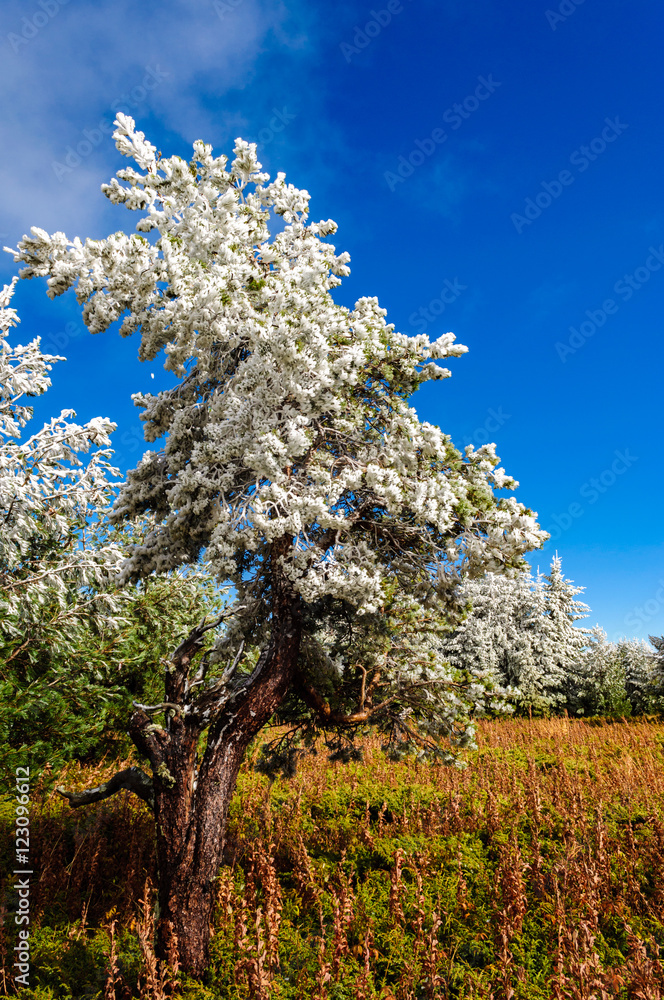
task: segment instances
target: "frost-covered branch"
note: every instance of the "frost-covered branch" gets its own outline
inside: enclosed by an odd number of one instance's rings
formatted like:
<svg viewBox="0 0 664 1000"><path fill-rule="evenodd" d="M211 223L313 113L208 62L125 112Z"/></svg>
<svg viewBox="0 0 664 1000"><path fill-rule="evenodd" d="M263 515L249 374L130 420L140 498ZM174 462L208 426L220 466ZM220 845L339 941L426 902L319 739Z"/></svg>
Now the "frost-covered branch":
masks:
<svg viewBox="0 0 664 1000"><path fill-rule="evenodd" d="M156 394L136 394L149 442L165 436L164 450L148 452L121 488L113 513L113 524L147 516L153 524L122 566L125 583L199 563L222 585L232 585L247 610L224 625L224 635L205 651L201 627L186 637L166 670L164 705L178 706L188 724L209 724L232 703L238 713L271 684L280 652L296 634L279 632L292 609L333 602L372 622L399 591L410 596L413 617L423 619L434 604L437 618L454 618L459 609L459 586L465 578L514 571L545 536L531 510L502 492L518 485L499 467L493 444L460 452L439 427L420 420L408 401L423 383L451 375L438 361L464 355L452 332L435 339L398 333L375 298L361 297L352 309L338 305L330 294L348 272L349 256L330 244L334 221L309 221L309 193L263 172L253 145L238 139L230 158L197 141L190 161L161 157L129 117L119 114L114 135L119 152L135 161L102 189L109 199L138 213L137 233L83 241L33 228L14 252L23 277L44 276L51 298L74 287L89 331L99 333L120 319L122 335L140 334L139 357L152 360L163 350L166 367L180 378L177 385ZM459 698L449 665L434 649L412 639L411 663L402 651L386 653L380 671L367 662L365 676L348 662L335 718L378 719L401 710L416 713L422 726L428 713L437 732L453 732L452 719L482 693L479 679L467 683L468 703ZM285 619L275 609L276 590L291 595L282 608ZM230 655L227 666L208 680L210 667ZM270 219L281 216L285 226L275 234ZM381 703L372 701L381 684Z"/></svg>
<svg viewBox="0 0 664 1000"><path fill-rule="evenodd" d="M77 616L75 594L98 592L96 603L88 606L95 613L117 613L117 604L112 594L114 576L123 556L119 546L108 540L108 512L118 489L117 472L110 463L110 435L116 425L100 416L81 426L70 421L74 411L64 410L27 439L21 435L32 416L32 408L23 404L23 398L43 394L51 384L48 375L53 363L64 359L41 353L38 337L26 346L11 346L6 336L19 321L16 309L9 308L16 280L0 292L0 501L0 508L5 512L0 520L0 609L4 634L18 636L28 630L37 610L51 604L60 610L65 631L75 626ZM80 457L92 451L86 463ZM99 591L107 591L102 601Z"/></svg>

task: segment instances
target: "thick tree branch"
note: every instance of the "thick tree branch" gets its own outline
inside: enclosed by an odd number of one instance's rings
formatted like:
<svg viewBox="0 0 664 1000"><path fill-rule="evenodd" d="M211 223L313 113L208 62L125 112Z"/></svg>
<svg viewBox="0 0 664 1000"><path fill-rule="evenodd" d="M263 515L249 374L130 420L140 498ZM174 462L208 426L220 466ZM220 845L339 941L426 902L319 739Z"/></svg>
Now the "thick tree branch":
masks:
<svg viewBox="0 0 664 1000"><path fill-rule="evenodd" d="M105 799L124 789L132 792L144 801L150 808L154 810L154 790L152 782L144 772L138 767L131 767L115 774L109 781L98 786L78 792L65 790L62 785L56 789L62 797L67 798L71 807L75 808Z"/></svg>
<svg viewBox="0 0 664 1000"><path fill-rule="evenodd" d="M219 626L224 619L243 610L244 605L224 612L214 620L210 622L205 618L189 632L174 652L166 665L165 682L165 703L178 708L181 713L188 702L191 689L203 683L209 665L208 654L204 655L194 677L190 681L190 673L193 660L202 650L205 635Z"/></svg>
<svg viewBox="0 0 664 1000"><path fill-rule="evenodd" d="M221 677L216 680L211 687L200 695L197 700L190 702L192 716L204 719L211 717L221 710L225 701L230 696L229 685L232 681L244 650L244 642L243 640L233 660L228 662L226 669ZM189 686L189 692L197 684L203 683L204 675L199 681L198 676Z"/></svg>
<svg viewBox="0 0 664 1000"><path fill-rule="evenodd" d="M182 706L169 702L164 702L151 706L145 705L134 701L133 704L136 709L148 713L157 713L169 710L171 710L183 715L184 710Z"/></svg>
<svg viewBox="0 0 664 1000"><path fill-rule="evenodd" d="M230 695L221 712L212 722L200 773L199 788L203 788L214 773L219 761L217 751L222 745L224 735L231 725L237 735L233 751L239 763L247 745L266 723L285 697L292 682L301 640L302 622L302 599L293 592L290 582L285 578L281 568L281 558L290 550L293 540L291 536L284 536L272 543L270 556L271 566L270 571L273 592L271 640L262 652L252 673L242 685Z"/></svg>
<svg viewBox="0 0 664 1000"><path fill-rule="evenodd" d="M151 723L148 715L140 710L134 713L130 719L128 732L134 744L142 755L148 758L155 772L164 761L166 747L170 740L170 736L164 729Z"/></svg>

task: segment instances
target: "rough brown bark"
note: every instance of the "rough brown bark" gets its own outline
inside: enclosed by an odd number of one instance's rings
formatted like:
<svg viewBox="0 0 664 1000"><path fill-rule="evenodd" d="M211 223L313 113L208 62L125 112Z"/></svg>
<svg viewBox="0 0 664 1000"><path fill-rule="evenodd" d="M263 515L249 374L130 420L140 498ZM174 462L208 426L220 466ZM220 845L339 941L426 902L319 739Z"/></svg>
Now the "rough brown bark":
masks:
<svg viewBox="0 0 664 1000"><path fill-rule="evenodd" d="M300 600L291 589L280 570L277 557L289 547L286 538L272 547L272 635L251 677L212 720L197 782L195 778L197 746L202 727L200 719L183 711L170 714L166 730L153 725L144 710L137 711L131 719L130 733L138 749L148 757L152 766L158 870L158 957L199 979L207 969L215 882L222 859L228 810L238 773L249 743L267 723L287 693L293 679L301 637ZM200 647L193 636L180 647L175 668L167 675L165 701L178 707L186 698L186 681L191 659Z"/></svg>

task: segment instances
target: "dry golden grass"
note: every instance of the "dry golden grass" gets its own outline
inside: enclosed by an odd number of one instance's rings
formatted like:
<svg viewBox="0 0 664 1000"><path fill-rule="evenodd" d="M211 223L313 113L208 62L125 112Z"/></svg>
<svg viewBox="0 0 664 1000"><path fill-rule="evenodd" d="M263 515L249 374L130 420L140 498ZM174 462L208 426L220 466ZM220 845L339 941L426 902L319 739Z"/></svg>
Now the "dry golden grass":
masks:
<svg viewBox="0 0 664 1000"><path fill-rule="evenodd" d="M247 766L242 773L231 815L226 862L219 878L209 988L180 984L175 995L190 998L376 998L403 1000L444 997L509 999L659 1000L664 994L664 726L644 721L595 725L565 718L549 720L512 719L478 723L478 750L470 754L466 770L386 760L376 739L369 739L363 764L330 764L324 755L304 758L295 779L270 783ZM169 989L150 952L151 917L143 904L146 878L155 880L151 817L141 803L124 796L74 814L52 796L34 804L32 861L40 874L32 911L40 920L43 998L54 996L51 955L59 947L59 977L73 995L121 998ZM119 764L96 769L71 769L66 783L81 787L105 779ZM94 965L98 994L83 984L80 961Z"/></svg>

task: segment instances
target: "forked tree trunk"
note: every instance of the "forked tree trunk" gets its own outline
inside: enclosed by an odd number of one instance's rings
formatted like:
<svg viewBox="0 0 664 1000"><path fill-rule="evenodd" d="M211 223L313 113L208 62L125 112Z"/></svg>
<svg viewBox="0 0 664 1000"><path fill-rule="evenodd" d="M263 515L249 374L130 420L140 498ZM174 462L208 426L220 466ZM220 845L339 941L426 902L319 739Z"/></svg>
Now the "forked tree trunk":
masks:
<svg viewBox="0 0 664 1000"><path fill-rule="evenodd" d="M239 740L227 739L216 756L215 780L202 784L200 780L194 793L194 772L197 737L193 739L179 719L171 728L169 747L158 778L155 773L155 820L158 875L158 894L157 955L173 967L177 967L195 977L202 977L208 965L210 932L215 895L215 879L221 866L228 809L247 743L243 733Z"/></svg>
<svg viewBox="0 0 664 1000"><path fill-rule="evenodd" d="M295 671L301 636L300 602L279 572L273 572L272 637L248 683L225 705L209 726L206 750L195 782L196 752L202 726L195 716L179 713L170 720L168 731L153 725L143 710L133 714L129 731L138 749L147 756L152 765L158 870L159 921L157 931L158 957L194 977L201 978L208 966L211 922L215 897L215 882L222 860L228 811L240 767L249 743L267 723L287 693ZM182 704L189 664L182 656L183 668L167 676L166 702Z"/></svg>
<svg viewBox="0 0 664 1000"><path fill-rule="evenodd" d="M172 721L167 745L163 746L162 760L154 770L156 847L157 851L159 919L157 925L157 955L170 965L200 979L209 963L210 930L215 896L215 882L222 860L228 812L237 777L247 746L255 732L254 727L230 728L205 757L196 788L194 782L198 733L189 732L180 718ZM132 720L132 728L139 746L144 740L165 743L161 734L151 730L147 716L137 713Z"/></svg>
<svg viewBox="0 0 664 1000"><path fill-rule="evenodd" d="M202 649L202 636L214 626L201 623L177 648L165 674L165 702L147 711L167 711L166 729L153 724L143 708L131 717L129 732L137 748L151 762L152 782L140 768L129 767L98 787L78 792L57 789L75 808L107 798L123 788L134 792L154 809L158 868L158 956L172 966L200 979L209 964L210 929L215 896L215 882L222 859L228 810L241 764L251 739L265 726L286 695L295 675L301 637L301 601L281 571L280 557L288 551L293 540L285 536L271 545L271 637L251 676L237 683L230 694L221 683L204 689L205 659L192 679L192 660ZM200 735L208 728L206 749L196 778L197 751Z"/></svg>

